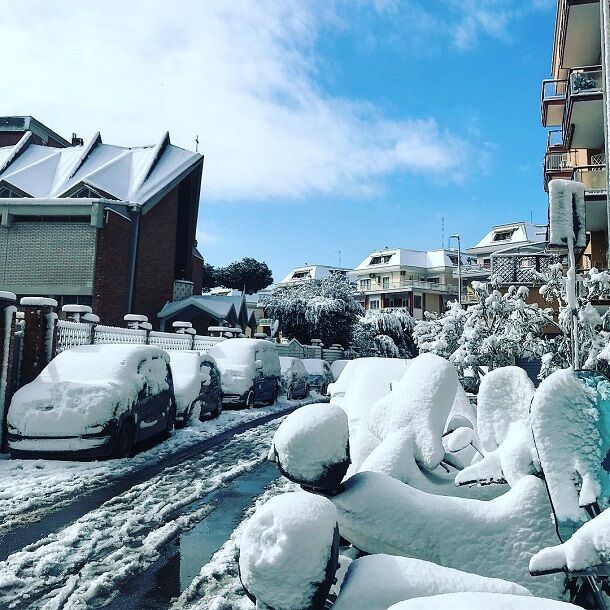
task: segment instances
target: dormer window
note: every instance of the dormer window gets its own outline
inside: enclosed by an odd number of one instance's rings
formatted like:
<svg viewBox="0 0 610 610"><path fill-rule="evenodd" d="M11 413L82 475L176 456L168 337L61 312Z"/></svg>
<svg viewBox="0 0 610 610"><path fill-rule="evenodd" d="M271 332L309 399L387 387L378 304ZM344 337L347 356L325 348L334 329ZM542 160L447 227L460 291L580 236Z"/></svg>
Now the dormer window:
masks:
<svg viewBox="0 0 610 610"><path fill-rule="evenodd" d="M89 186L85 185L72 194L70 198L98 199L103 198L101 199L105 198L99 193Z"/></svg>
<svg viewBox="0 0 610 610"><path fill-rule="evenodd" d="M509 240L517 229L509 229L507 230L503 230L494 232L492 242L500 242Z"/></svg>
<svg viewBox="0 0 610 610"><path fill-rule="evenodd" d="M380 255L376 256L372 256L369 265L375 265L387 263L389 262L392 256L393 255Z"/></svg>
<svg viewBox="0 0 610 610"><path fill-rule="evenodd" d="M5 186L0 186L0 198L13 198L20 197L20 196L9 188Z"/></svg>
<svg viewBox="0 0 610 610"><path fill-rule="evenodd" d="M309 270L305 271L297 271L293 273L292 278L293 279L298 279L309 278L310 274Z"/></svg>

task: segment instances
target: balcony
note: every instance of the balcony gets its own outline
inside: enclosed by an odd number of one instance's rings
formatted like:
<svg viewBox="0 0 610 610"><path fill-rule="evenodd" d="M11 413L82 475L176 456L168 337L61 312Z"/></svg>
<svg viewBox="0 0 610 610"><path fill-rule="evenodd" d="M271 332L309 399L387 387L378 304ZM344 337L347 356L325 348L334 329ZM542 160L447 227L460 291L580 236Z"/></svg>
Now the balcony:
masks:
<svg viewBox="0 0 610 610"><path fill-rule="evenodd" d="M572 179L573 168L577 166L577 152L573 150L565 150L563 143L563 133L561 129L553 129L548 132L547 141L547 151L545 155L543 166L544 184L544 190L548 193L548 183L553 179Z"/></svg>
<svg viewBox="0 0 610 610"><path fill-rule="evenodd" d="M585 68L571 69L568 81L568 89L562 126L565 148L604 149L603 94L602 71L600 66Z"/></svg>
<svg viewBox="0 0 610 610"><path fill-rule="evenodd" d="M584 184L586 195L606 195L607 191L607 168L605 164L599 164L575 167L573 171L572 179Z"/></svg>
<svg viewBox="0 0 610 610"><path fill-rule="evenodd" d="M443 294L457 294L457 285L433 282L417 280L402 280L395 282L376 283L371 282L370 286L364 286L360 281L359 286L360 293L369 294L376 294L397 291L411 292L414 290L418 290Z"/></svg>
<svg viewBox="0 0 610 610"><path fill-rule="evenodd" d="M541 119L543 127L562 126L567 90L567 79L547 79L542 81L541 104Z"/></svg>
<svg viewBox="0 0 610 610"><path fill-rule="evenodd" d="M598 61L601 53L600 7L598 1L568 0L559 0L558 4L555 35L555 45L553 63L553 74L558 74L561 69L568 69L578 66L591 65Z"/></svg>
<svg viewBox="0 0 610 610"><path fill-rule="evenodd" d="M504 254L492 255L492 274L495 280L501 285L514 285L537 286L542 284L539 274L547 271L550 265L561 261L558 256L542 252L538 253Z"/></svg>

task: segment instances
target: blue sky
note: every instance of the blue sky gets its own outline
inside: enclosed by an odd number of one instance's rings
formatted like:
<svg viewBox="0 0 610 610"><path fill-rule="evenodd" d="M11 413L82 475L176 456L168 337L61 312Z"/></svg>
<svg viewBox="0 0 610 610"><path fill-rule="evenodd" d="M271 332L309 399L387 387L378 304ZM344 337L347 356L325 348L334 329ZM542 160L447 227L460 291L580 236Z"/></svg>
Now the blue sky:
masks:
<svg viewBox="0 0 610 610"><path fill-rule="evenodd" d="M317 85L328 95L370 102L392 119L434 119L439 125L441 140L445 129L468 145L447 173L431 174L398 170L378 178L374 194L359 194L337 188L333 193L303 193L299 198L258 198L255 193L247 201L225 202L206 197L205 183L203 188L202 227L208 219L219 240L204 238L202 247L210 262L222 264L233 258L250 255L268 262L278 280L292 267L304 263L338 264L339 250L344 265L357 265L369 251L386 246L428 249L441 247L442 218L445 224L445 242L449 233L460 232L465 246L475 244L493 224L521 220L546 221L546 197L542 187L541 161L545 146L545 134L539 119L540 81L548 75L555 8L549 3L510 20L495 36L479 30L465 47L458 46L448 33L413 39L412 28L395 22L399 16L391 11L381 15L372 8L360 11L356 20L339 11L349 23L343 30L330 27L321 32L314 49L322 67L315 77ZM247 235L232 233L233 222L240 215L248 227ZM441 2L434 3L433 18L444 19L448 7Z"/></svg>
<svg viewBox="0 0 610 610"><path fill-rule="evenodd" d="M540 83L549 73L555 0L284 0L180 1L180 11L164 0L144 0L127 4L114 0L77 4L6 0L0 34L15 59L4 68L3 114L32 114L65 136L75 131L86 139L99 129L105 142L125 145L152 144L168 129L173 143L192 149L197 134L205 160L198 233L200 248L209 263L221 265L248 255L267 262L278 280L300 263L337 264L340 249L343 265L356 265L372 250L386 246L428 249L441 247L441 221L445 218L445 236L459 231L465 246L474 244L494 224L518 220L546 221L546 197L542 187L541 163L546 136L539 120ZM46 41L53 28L71 33L51 51Z"/></svg>

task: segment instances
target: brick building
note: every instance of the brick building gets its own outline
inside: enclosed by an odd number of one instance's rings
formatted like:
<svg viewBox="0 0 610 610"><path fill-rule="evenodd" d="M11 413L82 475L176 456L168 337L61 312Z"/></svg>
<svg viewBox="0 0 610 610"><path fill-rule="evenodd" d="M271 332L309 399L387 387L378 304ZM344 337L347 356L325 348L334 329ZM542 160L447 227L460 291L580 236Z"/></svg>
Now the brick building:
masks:
<svg viewBox="0 0 610 610"><path fill-rule="evenodd" d="M153 322L166 302L201 292L202 259L196 248L195 233L204 156L172 145L168 133L155 145L130 148L104 144L98 132L86 143L74 137L71 144L31 117L0 117L0 288L23 296L32 295L51 296L61 302L89 304L105 324L121 324L124 313L133 312L144 314Z"/></svg>

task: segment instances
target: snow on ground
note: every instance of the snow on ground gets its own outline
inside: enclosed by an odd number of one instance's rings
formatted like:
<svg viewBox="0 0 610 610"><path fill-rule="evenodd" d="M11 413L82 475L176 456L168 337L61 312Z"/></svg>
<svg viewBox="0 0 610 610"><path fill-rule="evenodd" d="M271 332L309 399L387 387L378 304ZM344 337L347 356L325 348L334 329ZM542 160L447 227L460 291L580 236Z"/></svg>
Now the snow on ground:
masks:
<svg viewBox="0 0 610 610"><path fill-rule="evenodd" d="M150 465L155 464L176 453L237 426L264 416L289 410L296 405L324 400L313 391L311 397L305 401L287 401L283 396L275 405L247 410L231 411L225 410L219 418L203 422L195 422L189 427L175 431L170 439L131 458L93 462L38 460L11 460L4 454L0 460L0 537L15 528L26 523L40 520L45 514L72 503L76 497Z"/></svg>
<svg viewBox="0 0 610 610"><path fill-rule="evenodd" d="M248 519L254 512L274 496L297 490L298 486L282 478L271 483L252 503L245 513L241 522L224 545L215 553L209 563L203 566L199 574L172 605L170 610L253 610L255 606L246 596L239 579L238 568L239 543Z"/></svg>
<svg viewBox="0 0 610 610"><path fill-rule="evenodd" d="M83 608L93 608L109 601L121 589L121 584L143 570L158 558L158 550L173 537L193 526L215 507L203 503L207 494L261 464L266 458L270 441L278 422L272 421L243 432L220 446L212 448L201 455L166 469L159 475L110 500L63 529L13 554L5 561L0 563L0 607L11 608L79 610Z"/></svg>

